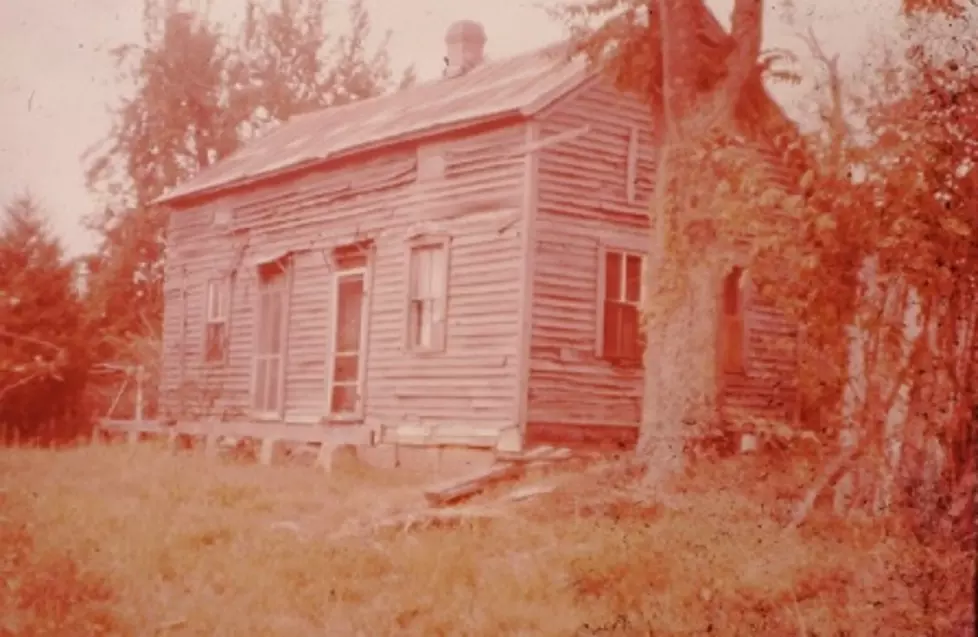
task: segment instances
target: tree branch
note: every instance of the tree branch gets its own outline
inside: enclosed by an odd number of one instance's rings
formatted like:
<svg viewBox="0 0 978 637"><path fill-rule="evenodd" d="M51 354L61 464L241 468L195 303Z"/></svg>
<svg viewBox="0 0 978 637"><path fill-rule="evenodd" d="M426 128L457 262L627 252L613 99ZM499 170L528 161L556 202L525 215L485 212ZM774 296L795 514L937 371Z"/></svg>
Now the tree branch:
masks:
<svg viewBox="0 0 978 637"><path fill-rule="evenodd" d="M0 337L5 337L16 341L27 342L46 348L58 354L63 353L64 349L47 341L33 337L14 333L1 327L0 328Z"/></svg>

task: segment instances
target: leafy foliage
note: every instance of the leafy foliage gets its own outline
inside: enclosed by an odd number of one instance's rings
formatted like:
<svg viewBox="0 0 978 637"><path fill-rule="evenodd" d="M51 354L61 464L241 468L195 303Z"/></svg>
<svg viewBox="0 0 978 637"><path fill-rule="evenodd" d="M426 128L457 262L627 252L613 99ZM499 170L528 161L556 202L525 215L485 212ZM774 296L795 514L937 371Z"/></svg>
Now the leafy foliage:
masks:
<svg viewBox="0 0 978 637"><path fill-rule="evenodd" d="M34 439L72 438L89 424L82 395L87 375L86 324L81 301L76 291L74 265L65 262L60 245L47 228L44 216L35 200L28 194L12 201L4 207L0 221L0 364L0 425L7 438Z"/></svg>
<svg viewBox="0 0 978 637"><path fill-rule="evenodd" d="M105 201L105 212L90 221L103 237L98 253L91 259L91 304L104 338L98 346L101 359L130 358L125 345L137 337L157 337L162 314L162 284L167 218L164 211L151 203L164 192L233 152L243 141L287 119L309 111L373 96L394 87L384 39L375 51L367 49L371 21L361 0L349 4L350 33L342 37L329 36L325 0L282 0L273 8L251 0L239 31L233 33L177 0L144 0L144 44L116 48L114 56L122 77L134 90L116 109L114 126L103 144L91 152L87 167L88 185ZM411 83L413 75L409 68L400 84ZM133 301L121 308L118 299Z"/></svg>
<svg viewBox="0 0 978 637"><path fill-rule="evenodd" d="M646 96L661 140L651 220L648 325L650 354L643 428L647 439L685 437L692 422L722 423L723 417L700 399L713 386L714 356L689 356L709 340L713 311L708 300L720 275L735 262L746 265L760 300L775 304L801 327L801 338L786 337L784 347L798 347L798 377L803 408L801 425L815 431L827 442L844 430L856 432L861 466L874 475L869 502L878 509L889 506L898 490L921 503L923 491L951 493L941 479L964 485L975 469L941 459L941 453L960 459L974 457L975 339L978 335L975 182L975 143L978 85L966 59L947 55L954 42L932 42L911 49L908 59L870 79L880 87L872 99L848 105L836 65L809 35L811 51L824 68L826 94L811 97L824 105L822 130L804 138L765 94L758 74L767 68L751 27L751 12L763 8L763 2L735 2L732 29L726 38L702 3L590 0L559 11L577 37L576 51L586 53L622 87ZM967 19L948 3L904 3L905 13L937 12L960 20ZM858 139L843 116L857 106L867 128ZM958 512L971 508L970 497L953 496ZM838 463L842 475L852 464Z"/></svg>

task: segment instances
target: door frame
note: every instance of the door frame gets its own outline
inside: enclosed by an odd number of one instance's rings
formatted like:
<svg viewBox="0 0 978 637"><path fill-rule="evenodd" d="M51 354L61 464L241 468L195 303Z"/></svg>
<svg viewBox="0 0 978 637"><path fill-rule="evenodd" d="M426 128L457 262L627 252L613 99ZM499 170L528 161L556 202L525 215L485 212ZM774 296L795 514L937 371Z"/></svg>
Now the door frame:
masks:
<svg viewBox="0 0 978 637"><path fill-rule="evenodd" d="M293 275L293 264L290 256L286 256L273 261L259 263L255 273L256 279L256 291L254 303L255 318L254 325L254 337L251 361L251 390L249 410L256 420L283 420L285 412L286 388L286 371L288 367L288 339L291 305L290 301ZM257 368L260 355L258 351L261 336L262 322L261 304L265 295L260 267L278 267L282 277L280 294L281 298L280 310L281 315L279 339L280 343L278 381L276 389L278 396L278 408L274 410L260 410L255 407L257 388Z"/></svg>
<svg viewBox="0 0 978 637"><path fill-rule="evenodd" d="M366 372L366 358L368 350L368 341L370 318L370 300L372 260L368 253L366 265L354 267L338 267L332 271L331 282L330 332L327 339L328 349L326 372L326 419L330 421L353 422L363 421ZM351 412L334 413L332 404L337 350L336 345L337 339L340 284L344 278L361 278L362 288L359 345L357 356L357 376L356 380L357 398L355 409Z"/></svg>

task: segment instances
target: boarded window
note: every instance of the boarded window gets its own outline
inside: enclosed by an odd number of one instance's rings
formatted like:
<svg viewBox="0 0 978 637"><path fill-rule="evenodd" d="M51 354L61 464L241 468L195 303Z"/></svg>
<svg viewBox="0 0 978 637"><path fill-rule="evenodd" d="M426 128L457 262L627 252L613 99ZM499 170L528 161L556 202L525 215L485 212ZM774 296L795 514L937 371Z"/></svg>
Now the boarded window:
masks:
<svg viewBox="0 0 978 637"><path fill-rule="evenodd" d="M222 279L214 279L207 282L205 304L204 353L206 363L220 363L225 361L227 357L228 341L228 318L229 298L227 282Z"/></svg>
<svg viewBox="0 0 978 637"><path fill-rule="evenodd" d="M644 348L644 338L641 326L641 302L644 295L643 277L644 257L638 253L610 250L604 250L601 255L599 290L598 342L599 356L616 364L632 366L641 364Z"/></svg>
<svg viewBox="0 0 978 637"><path fill-rule="evenodd" d="M745 366L744 297L743 293L746 277L743 268L735 267L724 277L722 294L721 333L720 353L722 366L724 371L734 373L742 372Z"/></svg>
<svg viewBox="0 0 978 637"><path fill-rule="evenodd" d="M331 416L343 418L358 417L362 412L364 373L364 360L366 353L366 330L369 324L369 307L367 291L369 248L362 245L340 248L334 252L334 261L337 267L333 274L333 299L330 373L328 381L328 411Z"/></svg>
<svg viewBox="0 0 978 637"><path fill-rule="evenodd" d="M253 408L259 415L276 416L282 413L283 375L286 350L285 346L287 318L288 263L284 260L260 265L258 275L257 315L255 326L256 333L253 376Z"/></svg>
<svg viewBox="0 0 978 637"><path fill-rule="evenodd" d="M408 349L412 351L443 351L446 346L449 251L449 243L447 238L430 238L413 241L410 249L407 342Z"/></svg>

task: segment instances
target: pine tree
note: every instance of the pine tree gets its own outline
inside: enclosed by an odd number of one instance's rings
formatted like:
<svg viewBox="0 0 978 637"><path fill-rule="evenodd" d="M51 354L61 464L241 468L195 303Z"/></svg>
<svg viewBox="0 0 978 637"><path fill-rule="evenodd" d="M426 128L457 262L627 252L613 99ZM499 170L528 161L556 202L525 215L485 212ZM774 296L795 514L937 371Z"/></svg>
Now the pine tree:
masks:
<svg viewBox="0 0 978 637"><path fill-rule="evenodd" d="M61 246L53 236L37 203L29 194L15 199L5 206L0 217L0 425L8 437L52 439L71 438L85 430L90 421L82 398L88 369L86 328L82 307L75 285L75 270L71 263L65 261Z"/></svg>

